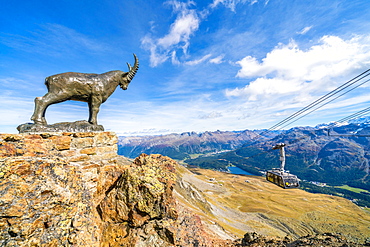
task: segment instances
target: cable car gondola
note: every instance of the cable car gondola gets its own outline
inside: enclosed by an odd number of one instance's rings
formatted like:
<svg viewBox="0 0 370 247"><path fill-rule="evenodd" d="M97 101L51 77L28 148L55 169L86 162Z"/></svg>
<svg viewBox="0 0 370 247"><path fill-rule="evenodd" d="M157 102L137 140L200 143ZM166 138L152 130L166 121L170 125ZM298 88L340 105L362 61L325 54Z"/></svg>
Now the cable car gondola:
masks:
<svg viewBox="0 0 370 247"><path fill-rule="evenodd" d="M280 168L273 168L272 170L268 170L266 173L266 179L271 182L285 189L292 188L298 188L299 186L299 180L296 175L291 174L289 171L285 171L284 169L285 163L285 152L284 148L287 144L281 143L276 145L273 149L279 149L280 151L280 158L281 164Z"/></svg>

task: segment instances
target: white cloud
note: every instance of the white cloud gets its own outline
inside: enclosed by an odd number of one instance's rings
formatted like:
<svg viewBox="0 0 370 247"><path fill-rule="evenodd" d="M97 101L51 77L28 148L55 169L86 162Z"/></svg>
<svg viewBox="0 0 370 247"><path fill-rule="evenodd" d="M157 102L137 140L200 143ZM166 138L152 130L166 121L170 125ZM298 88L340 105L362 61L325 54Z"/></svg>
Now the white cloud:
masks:
<svg viewBox="0 0 370 247"><path fill-rule="evenodd" d="M201 63L205 61L211 57L212 55L210 54L208 54L199 59L185 62L185 64L190 65L196 65Z"/></svg>
<svg viewBox="0 0 370 247"><path fill-rule="evenodd" d="M282 94L302 91L305 86L305 90L309 90L313 91L318 90L325 90L334 85L327 82L337 77L345 75L354 69L365 68L370 64L370 45L368 45L370 38L369 36L358 36L348 40L344 40L336 36L325 36L320 39L318 43L306 50L301 50L293 40L287 45L280 45L270 52L260 62L254 57L248 56L237 62L241 67L237 74L237 77L244 78L258 77L248 85L241 89L227 90L226 92L228 96L245 96L254 100L263 95Z"/></svg>
<svg viewBox="0 0 370 247"><path fill-rule="evenodd" d="M150 62L151 66L155 67L160 64L164 62L168 59L168 52L160 54L157 50L157 45L153 39L148 36L145 36L141 41L143 48L150 51Z"/></svg>
<svg viewBox="0 0 370 247"><path fill-rule="evenodd" d="M180 62L177 57L176 52L177 51L173 51L171 55L171 60L173 65L174 64L179 65L180 63Z"/></svg>
<svg viewBox="0 0 370 247"><path fill-rule="evenodd" d="M174 23L171 25L169 33L162 38L158 39L157 45L167 49L172 46L178 44L182 42L184 43L182 46L185 54L189 43L190 35L198 29L199 25L199 20L194 10L188 10L186 11L182 11Z"/></svg>
<svg viewBox="0 0 370 247"><path fill-rule="evenodd" d="M170 5L172 6L174 11L183 12L181 11L186 11L189 7L190 6L195 5L195 2L193 1L188 0L187 2L182 2L175 0L168 0L170 1L166 1L164 4Z"/></svg>
<svg viewBox="0 0 370 247"><path fill-rule="evenodd" d="M248 2L252 5L258 2L258 0L214 0L212 4L210 6L211 8L215 8L216 7L220 4L224 5L225 7L229 8L233 11L235 11L236 5L240 3L244 4L244 3Z"/></svg>
<svg viewBox="0 0 370 247"><path fill-rule="evenodd" d="M214 111L200 115L199 116L200 119L212 119L219 118L223 117L223 114L221 112L217 111Z"/></svg>
<svg viewBox="0 0 370 247"><path fill-rule="evenodd" d="M242 67L236 75L242 79L253 79L246 86L225 90L225 94L235 105L239 104L242 108L234 110L239 114L241 119L253 119L253 123L266 124L259 120L257 116L262 116L266 119L277 121L317 99L326 93L334 89L349 79L368 68L370 63L370 36L359 36L346 40L333 36L324 36L314 45L305 50L299 48L298 44L293 41L286 45L279 44L260 61L255 57L247 56L236 63ZM360 110L368 104L369 100L367 90L370 86L366 84L320 109L316 114L321 116L321 121L326 118L333 122L337 117ZM306 124L312 122L306 117L301 123ZM347 110L338 112L338 108ZM328 114L328 109L332 110Z"/></svg>
<svg viewBox="0 0 370 247"><path fill-rule="evenodd" d="M25 88L29 83L21 79L11 77L8 77L4 78L0 78L0 82L1 86L14 89L15 88Z"/></svg>
<svg viewBox="0 0 370 247"><path fill-rule="evenodd" d="M170 1L166 3L172 6L175 13L177 13L177 17L175 21L171 25L167 34L160 38L153 38L147 35L142 40L142 44L144 48L150 51L150 64L154 67L164 62L169 58L172 57L172 61L178 62L178 59L173 57L175 53L174 51L182 50L182 54L187 54L187 50L190 44L190 37L198 30L200 23L200 18L195 10L189 8L195 3L191 1L184 3L177 1Z"/></svg>
<svg viewBox="0 0 370 247"><path fill-rule="evenodd" d="M229 8L234 12L237 4L243 4L248 2L252 5L258 2L257 0L214 0L214 2L202 10L198 10L194 8L196 4L192 1L184 2L174 0L165 2L165 4L171 6L173 9L173 13L176 13L176 18L169 28L168 32L161 37L156 37L152 34L148 34L142 38L141 43L143 48L150 52L150 66L155 67L169 60L171 60L173 64L180 64L180 61L187 60L189 56L188 51L190 44L191 37L197 32L202 21L208 17L214 8L221 4L227 8ZM218 64L222 62L222 55L209 61L211 63ZM150 22L152 33L154 29L154 22ZM184 62L191 65L193 62ZM196 65L196 60L193 61ZM208 60L206 59L200 62Z"/></svg>
<svg viewBox="0 0 370 247"><path fill-rule="evenodd" d="M223 62L222 60L224 57L224 55L220 55L220 56L210 59L209 62L215 64L219 64Z"/></svg>
<svg viewBox="0 0 370 247"><path fill-rule="evenodd" d="M163 133L166 131L172 132L199 131L214 131L218 129L239 130L245 128L245 125L239 123L246 121L240 118L240 112L235 110L235 106L224 101L213 101L208 94L199 94L193 97L189 97L186 101L168 102L163 102L163 104L157 104L153 102L138 102L130 104L124 109L116 108L108 113L102 109L100 119L100 123L107 129L116 130L125 129L125 135L147 134L148 130L151 132Z"/></svg>
<svg viewBox="0 0 370 247"><path fill-rule="evenodd" d="M272 95L279 94L286 94L299 91L303 88L303 84L296 80L285 80L277 78L267 79L269 78L258 78L247 86L241 89L237 88L232 90L226 90L226 96L230 97L231 96L237 96L235 97L243 96L247 96L249 100L253 101L258 99L261 94L265 97L268 97Z"/></svg>
<svg viewBox="0 0 370 247"><path fill-rule="evenodd" d="M29 118L30 118L32 113L33 107L33 99L24 97L16 97L10 93L10 97L2 92L0 96L0 105L5 106L0 108L0 112L2 128L0 129L0 133L15 133L17 132L16 128L17 126L26 122L30 122ZM9 126L9 128L6 127Z"/></svg>
<svg viewBox="0 0 370 247"><path fill-rule="evenodd" d="M222 60L224 56L222 55L219 56L211 59L209 58L212 57L212 54L206 54L208 55L204 55L202 58L194 60L188 61L185 62L186 65L197 65L204 62L208 60L209 63L215 64L219 64L223 62Z"/></svg>
<svg viewBox="0 0 370 247"><path fill-rule="evenodd" d="M311 30L313 26L309 26L304 28L300 31L296 33L303 35L305 34L310 30Z"/></svg>

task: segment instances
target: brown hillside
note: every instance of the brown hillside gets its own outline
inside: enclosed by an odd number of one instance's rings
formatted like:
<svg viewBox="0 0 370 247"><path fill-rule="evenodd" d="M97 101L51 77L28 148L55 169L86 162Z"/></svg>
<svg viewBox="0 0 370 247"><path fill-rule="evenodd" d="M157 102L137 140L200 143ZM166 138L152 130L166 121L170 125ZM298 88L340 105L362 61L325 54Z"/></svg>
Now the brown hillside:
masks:
<svg viewBox="0 0 370 247"><path fill-rule="evenodd" d="M341 234L351 241L362 242L370 235L370 215L348 200L338 197L320 194L312 194L299 189L286 190L266 181L263 177L234 175L210 170L198 169L187 170L184 167L181 171L182 180L177 189L179 200L202 216L203 221L208 223L209 227L219 233L220 237L242 237L245 232L256 232L263 235L283 237L288 236L294 239L310 234L330 232Z"/></svg>

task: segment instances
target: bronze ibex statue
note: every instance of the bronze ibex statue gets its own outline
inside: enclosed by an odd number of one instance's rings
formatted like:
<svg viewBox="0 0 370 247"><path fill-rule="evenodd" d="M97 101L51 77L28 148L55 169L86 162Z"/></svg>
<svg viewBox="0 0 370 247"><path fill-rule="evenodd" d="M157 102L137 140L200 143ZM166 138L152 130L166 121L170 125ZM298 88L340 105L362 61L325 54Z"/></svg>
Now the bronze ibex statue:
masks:
<svg viewBox="0 0 370 247"><path fill-rule="evenodd" d="M137 56L134 53L135 62L133 67L128 63L129 72L125 72L118 70L108 72L101 74L83 73L69 72L50 76L45 79L45 84L49 92L42 97L35 97L35 109L31 118L36 124L47 125L45 117L45 112L48 106L54 104L70 100L87 102L89 107L89 122L94 125L97 125L97 113L98 115L100 105L105 102L108 98L115 90L118 85L125 91L138 70L139 64Z"/></svg>

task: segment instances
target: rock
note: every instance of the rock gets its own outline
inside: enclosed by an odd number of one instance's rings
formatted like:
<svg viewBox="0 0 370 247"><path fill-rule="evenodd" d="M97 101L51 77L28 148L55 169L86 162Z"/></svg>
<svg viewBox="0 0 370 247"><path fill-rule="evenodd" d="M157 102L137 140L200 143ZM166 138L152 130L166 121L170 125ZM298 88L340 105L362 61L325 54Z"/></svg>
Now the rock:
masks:
<svg viewBox="0 0 370 247"><path fill-rule="evenodd" d="M104 131L104 127L101 125L94 125L84 120L80 121L72 122L66 122L58 123L50 125L45 125L29 123L18 125L17 130L21 133L27 133L31 132L35 133L44 132L77 132L75 133L82 132L103 131Z"/></svg>
<svg viewBox="0 0 370 247"><path fill-rule="evenodd" d="M110 132L62 133L17 134L0 134L0 246L162 246L230 246L231 242L220 239L205 227L198 216L177 202L173 195L173 189L178 179L176 171L176 162L165 156L143 154L133 161L117 155L117 136Z"/></svg>
<svg viewBox="0 0 370 247"><path fill-rule="evenodd" d="M249 233L249 232L245 234L243 239L242 240L242 244L245 244L250 243L254 241L258 238L258 234L255 232Z"/></svg>
<svg viewBox="0 0 370 247"><path fill-rule="evenodd" d="M45 133L34 135L24 134L16 135L0 134L0 246L97 246L101 242L103 229L100 217L95 208L108 190L123 172L125 165L131 164L128 160L116 155L117 146L111 144L118 138L110 132L94 133L88 137L78 137L72 133L63 133L53 134ZM73 144L84 138L91 138L93 147L97 149L113 147L108 153L98 152L89 155L83 153L84 147ZM107 139L106 143L99 142L103 135ZM87 157L83 161L77 157Z"/></svg>
<svg viewBox="0 0 370 247"><path fill-rule="evenodd" d="M171 159L167 157L159 155L149 155L141 154L123 173L112 188L98 206L98 211L104 223L104 236L110 239L110 246L129 246L133 243L138 246L223 246L227 241L219 239L205 228L199 217L187 209L177 203L173 195L173 188L177 181L176 168L177 164ZM126 229L124 236L122 239L122 229Z"/></svg>

